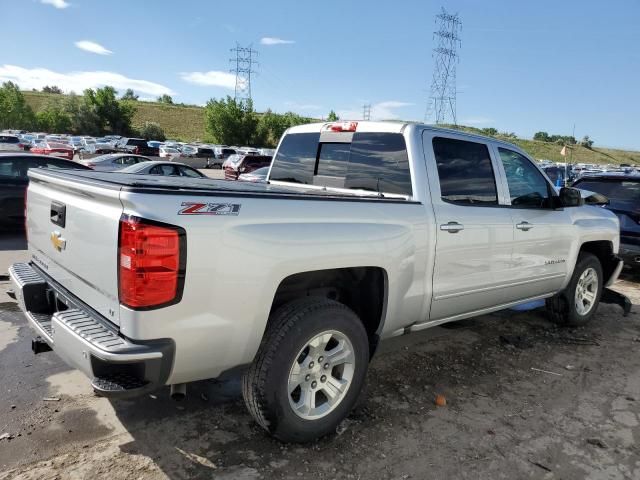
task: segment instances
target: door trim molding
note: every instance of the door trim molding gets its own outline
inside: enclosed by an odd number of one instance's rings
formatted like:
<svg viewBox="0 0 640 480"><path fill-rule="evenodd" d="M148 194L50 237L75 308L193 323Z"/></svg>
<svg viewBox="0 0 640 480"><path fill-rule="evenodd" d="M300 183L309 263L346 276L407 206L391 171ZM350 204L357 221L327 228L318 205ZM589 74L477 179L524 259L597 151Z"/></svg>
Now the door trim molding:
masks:
<svg viewBox="0 0 640 480"><path fill-rule="evenodd" d="M505 288L513 287L555 279L563 277L563 278L567 275L564 273L557 273L559 274L548 275L536 277L534 278L506 284L502 284L495 286L491 286L474 289L456 293L445 294L438 296L434 296L434 301L444 300L461 296L485 292Z"/></svg>

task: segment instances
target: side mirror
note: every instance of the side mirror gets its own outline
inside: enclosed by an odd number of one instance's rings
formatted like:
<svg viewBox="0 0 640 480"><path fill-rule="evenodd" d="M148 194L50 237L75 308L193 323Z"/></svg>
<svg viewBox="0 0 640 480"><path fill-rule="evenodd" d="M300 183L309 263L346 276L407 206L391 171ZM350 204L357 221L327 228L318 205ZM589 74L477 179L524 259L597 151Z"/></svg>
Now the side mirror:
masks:
<svg viewBox="0 0 640 480"><path fill-rule="evenodd" d="M579 190L575 188L568 187L564 187L560 189L559 196L561 207L576 207L584 205L584 200Z"/></svg>

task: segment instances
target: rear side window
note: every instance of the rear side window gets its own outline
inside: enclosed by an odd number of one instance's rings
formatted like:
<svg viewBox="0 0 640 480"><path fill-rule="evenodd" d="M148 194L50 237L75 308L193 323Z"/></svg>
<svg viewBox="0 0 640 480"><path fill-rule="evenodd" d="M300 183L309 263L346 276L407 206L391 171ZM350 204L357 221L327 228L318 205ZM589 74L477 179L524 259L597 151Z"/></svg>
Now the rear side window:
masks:
<svg viewBox="0 0 640 480"><path fill-rule="evenodd" d="M463 205L497 205L497 192L494 174L488 149L485 144L454 139L435 137L433 141L433 146L440 183L442 199L448 202Z"/></svg>
<svg viewBox="0 0 640 480"><path fill-rule="evenodd" d="M378 192L412 196L411 180L408 157L404 137L400 133L354 132L350 142L321 142L319 133L290 134L285 136L274 160L269 180L292 181L298 183L343 187L349 189L359 189Z"/></svg>
<svg viewBox="0 0 640 480"><path fill-rule="evenodd" d="M0 143L16 144L20 143L18 137L9 135L0 135Z"/></svg>

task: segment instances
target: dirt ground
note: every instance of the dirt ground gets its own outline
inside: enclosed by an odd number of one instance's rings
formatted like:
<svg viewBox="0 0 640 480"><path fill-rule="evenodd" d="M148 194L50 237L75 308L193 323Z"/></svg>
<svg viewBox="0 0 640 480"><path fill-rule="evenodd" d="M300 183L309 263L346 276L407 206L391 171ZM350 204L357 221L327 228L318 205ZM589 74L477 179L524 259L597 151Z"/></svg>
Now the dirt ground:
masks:
<svg viewBox="0 0 640 480"><path fill-rule="evenodd" d="M540 309L525 313L506 311L386 341L370 366L367 396L334 435L310 445L284 445L266 435L251 420L240 397L238 380L200 382L190 387L187 399L179 404L169 399L166 390L131 401L111 401L93 396L86 378L76 371L70 370L52 353L32 356L29 343L31 334L22 315L0 290L0 369L4 391L0 396L0 435L10 434L0 441L0 479L206 479L308 478L331 479L640 479L640 278L627 276L615 288L630 297L635 305L627 318L616 305L601 305L593 323L578 329L560 329L549 323ZM437 407L434 401L436 395L445 395L447 406Z"/></svg>

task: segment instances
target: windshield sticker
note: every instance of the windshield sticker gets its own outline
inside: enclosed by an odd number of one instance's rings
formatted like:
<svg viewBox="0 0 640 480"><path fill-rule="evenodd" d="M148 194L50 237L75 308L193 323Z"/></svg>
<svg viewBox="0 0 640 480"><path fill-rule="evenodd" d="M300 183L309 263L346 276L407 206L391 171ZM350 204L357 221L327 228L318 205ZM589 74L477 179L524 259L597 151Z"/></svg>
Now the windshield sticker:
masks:
<svg viewBox="0 0 640 480"><path fill-rule="evenodd" d="M182 202L181 206L184 207L177 213L180 215L231 215L238 216L242 204L212 203Z"/></svg>

